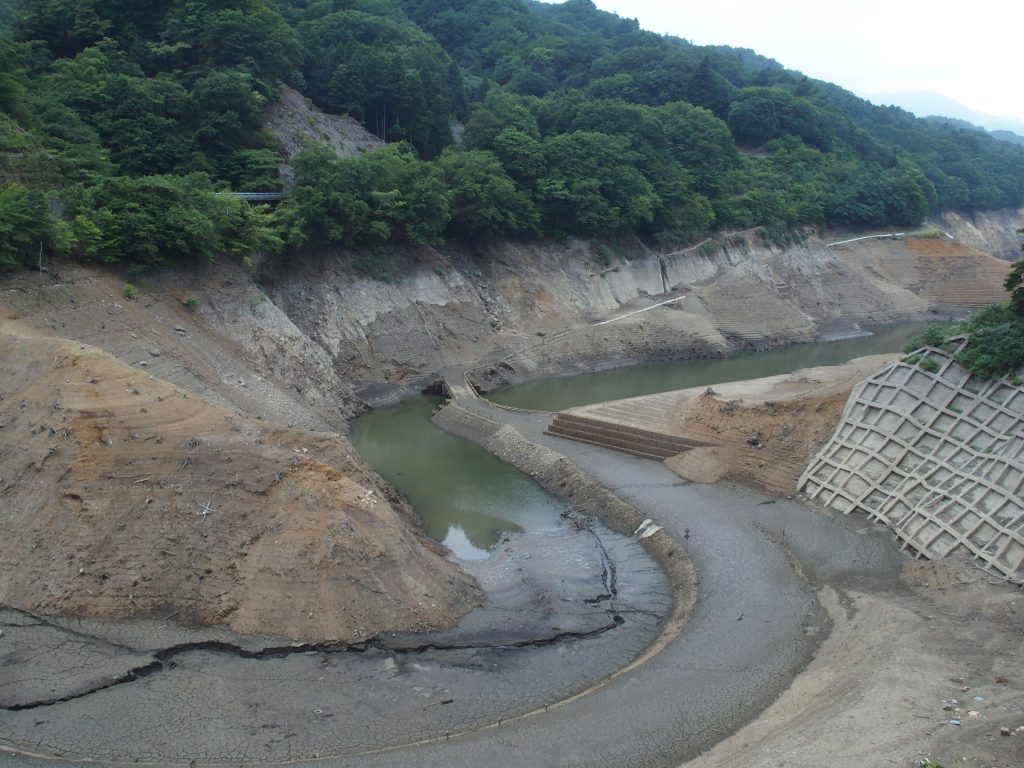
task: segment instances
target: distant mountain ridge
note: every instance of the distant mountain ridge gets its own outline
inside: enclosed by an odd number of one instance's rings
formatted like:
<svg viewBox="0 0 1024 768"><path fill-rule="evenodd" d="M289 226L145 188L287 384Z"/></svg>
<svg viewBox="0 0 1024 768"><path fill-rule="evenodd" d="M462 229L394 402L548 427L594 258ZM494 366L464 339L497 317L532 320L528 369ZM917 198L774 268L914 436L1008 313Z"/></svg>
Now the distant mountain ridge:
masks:
<svg viewBox="0 0 1024 768"><path fill-rule="evenodd" d="M981 126L969 122L965 120L937 115L928 115L925 119L932 122L964 130L975 131L987 134L995 138L1012 143L1024 146L1024 136L1009 130L987 130Z"/></svg>
<svg viewBox="0 0 1024 768"><path fill-rule="evenodd" d="M991 132L1000 131L1007 131L1024 136L1024 122L1012 117L992 115L975 110L941 93L921 91L923 92L888 92L868 93L858 92L859 96L879 105L895 105L907 110L920 117L940 116L962 120Z"/></svg>

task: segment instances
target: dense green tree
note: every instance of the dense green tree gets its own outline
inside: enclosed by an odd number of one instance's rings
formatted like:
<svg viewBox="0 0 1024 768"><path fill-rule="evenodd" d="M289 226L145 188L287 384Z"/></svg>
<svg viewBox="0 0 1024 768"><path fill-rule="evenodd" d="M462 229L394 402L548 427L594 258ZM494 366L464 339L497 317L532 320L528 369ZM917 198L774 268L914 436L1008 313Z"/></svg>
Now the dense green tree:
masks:
<svg viewBox="0 0 1024 768"><path fill-rule="evenodd" d="M7 33L0 32L0 111L4 112L18 120L25 121L30 119L30 110L28 102L28 84L27 75L23 59L26 54L22 46L18 46Z"/></svg>
<svg viewBox="0 0 1024 768"><path fill-rule="evenodd" d="M59 243L54 221L47 211L44 200L20 183L0 185L0 268L10 268L20 263L33 262L41 248L49 252Z"/></svg>
<svg viewBox="0 0 1024 768"><path fill-rule="evenodd" d="M651 184L636 168L636 156L625 139L596 132L577 131L549 138L541 144L545 163L545 175L537 182L536 197L547 230L556 233L601 236L624 232L652 222L660 202Z"/></svg>
<svg viewBox="0 0 1024 768"><path fill-rule="evenodd" d="M464 131L463 140L467 147L475 149L493 149L496 136L507 129L514 129L535 139L539 138L540 134L536 118L519 98L500 89L494 89L488 93L483 102L471 112Z"/></svg>
<svg viewBox="0 0 1024 768"><path fill-rule="evenodd" d="M738 164L738 154L727 126L707 110L694 107L684 102L675 102L660 107L656 112L659 126L669 151L675 159L692 173L696 190L713 197L718 195L728 174Z"/></svg>
<svg viewBox="0 0 1024 768"><path fill-rule="evenodd" d="M72 222L75 252L83 258L126 265L132 272L185 260L210 259L219 253L245 257L260 249L278 249L281 245L265 215L230 196L216 196L208 178L199 173L183 177L169 176L111 177L94 186L68 190L68 215Z"/></svg>
<svg viewBox="0 0 1024 768"><path fill-rule="evenodd" d="M718 117L724 120L728 114L733 96L734 87L726 79L712 68L709 57L705 55L687 83L686 92L686 99L691 103L697 106L706 108Z"/></svg>
<svg viewBox="0 0 1024 768"><path fill-rule="evenodd" d="M253 134L260 126L266 99L254 86L254 77L243 69L216 69L208 72L196 81L189 96L189 109L195 129L195 139L197 144L210 154L219 157L227 156L236 149L245 146Z"/></svg>
<svg viewBox="0 0 1024 768"><path fill-rule="evenodd" d="M773 139L788 135L797 136L807 145L826 151L832 147L832 131L827 121L815 106L808 100L795 96L784 88L754 88L742 89L732 103L728 112L728 124L737 142L757 147Z"/></svg>
<svg viewBox="0 0 1024 768"><path fill-rule="evenodd" d="M370 175L375 181L374 197L378 203L379 216L386 222L391 232L390 237L417 244L439 244L451 216L450 195L438 164L419 161L409 145L400 144L368 154L364 159L370 165Z"/></svg>
<svg viewBox="0 0 1024 768"><path fill-rule="evenodd" d="M537 232L539 216L528 196L518 189L493 153L482 150L470 150L464 151L448 149L442 155L439 162L452 198L451 204L452 214L450 229L456 235L472 238L510 234L532 234Z"/></svg>
<svg viewBox="0 0 1024 768"><path fill-rule="evenodd" d="M81 258L108 259L135 268L221 253L243 256L276 243L273 226L288 240L373 250L393 241L432 243L443 235L466 238L515 234L609 236L628 232L664 244L695 239L715 227L761 227L775 238L797 224L913 226L933 210L1024 206L1024 150L966 126L919 120L900 109L875 107L834 86L808 79L748 50L697 45L640 30L637 23L601 11L589 0L553 4L504 0L156 0L0 0L0 20L13 22L12 36L0 35L0 174L5 184L5 266L22 257L29 239L52 253L72 248ZM212 191L276 189L280 157L261 125L282 81L298 88L325 110L352 115L394 147L345 160L313 147L297 160L295 193L273 216ZM44 200L65 198L69 214L63 222L49 217ZM464 146L454 149L453 125Z"/></svg>
<svg viewBox="0 0 1024 768"><path fill-rule="evenodd" d="M437 43L406 20L380 16L357 10L341 10L300 24L299 31L307 51L303 74L315 101L327 110L350 114L360 120L379 137L389 141L406 140L427 158L435 156L452 141L450 121L461 111L464 97L458 70Z"/></svg>
<svg viewBox="0 0 1024 768"><path fill-rule="evenodd" d="M1010 304L1012 310L1024 323L1024 259L1018 261L1014 264L1004 282L1004 286L1011 295ZM1024 235L1024 229L1017 231Z"/></svg>
<svg viewBox="0 0 1024 768"><path fill-rule="evenodd" d="M311 147L294 159L296 179L290 198L281 208L281 216L293 238L307 234L317 243L339 245L350 248L378 247L393 239L423 244L436 242L451 218L450 199L441 170L437 165L418 160L408 144L397 143L356 158L340 158L323 146Z"/></svg>
<svg viewBox="0 0 1024 768"><path fill-rule="evenodd" d="M499 132L490 143L490 149L500 161L506 172L523 188L533 189L538 179L545 173L545 162L541 142L534 136L514 127L508 127Z"/></svg>

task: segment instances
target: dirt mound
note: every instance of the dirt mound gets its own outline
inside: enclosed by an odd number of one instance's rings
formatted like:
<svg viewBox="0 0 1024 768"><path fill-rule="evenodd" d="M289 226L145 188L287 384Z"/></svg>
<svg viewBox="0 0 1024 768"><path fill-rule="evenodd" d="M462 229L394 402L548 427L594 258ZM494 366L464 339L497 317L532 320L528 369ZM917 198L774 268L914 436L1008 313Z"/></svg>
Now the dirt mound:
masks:
<svg viewBox="0 0 1024 768"><path fill-rule="evenodd" d="M356 639L382 632L449 626L478 600L478 593L471 581L414 530L400 501L388 499L342 437L276 426L209 403L142 370L125 365L95 347L40 334L12 321L0 321L0 522L7 533L0 541L0 603L41 613L107 617L152 615L189 623L224 625L236 631L316 639Z"/></svg>
<svg viewBox="0 0 1024 768"><path fill-rule="evenodd" d="M855 359L845 365L805 369L789 375L714 386L705 390L688 390L670 416L671 433L707 444L711 447L694 449L666 460L666 465L686 479L696 482L712 482L727 478L753 483L780 495L795 493L797 480L814 453L828 440L838 423L850 392L855 384L895 358L890 354Z"/></svg>

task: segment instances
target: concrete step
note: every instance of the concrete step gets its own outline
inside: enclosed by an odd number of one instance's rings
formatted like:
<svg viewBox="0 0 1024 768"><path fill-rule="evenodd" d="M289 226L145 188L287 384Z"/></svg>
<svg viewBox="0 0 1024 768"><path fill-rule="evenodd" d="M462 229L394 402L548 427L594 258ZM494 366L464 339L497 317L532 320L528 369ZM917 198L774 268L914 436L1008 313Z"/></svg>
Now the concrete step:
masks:
<svg viewBox="0 0 1024 768"><path fill-rule="evenodd" d="M680 450L653 445L643 440L624 436L620 436L589 430L556 425L552 425L546 430L546 434L575 440L618 450L660 460L679 453Z"/></svg>
<svg viewBox="0 0 1024 768"><path fill-rule="evenodd" d="M692 440L655 431L563 412L557 414L545 432L547 434L605 447L634 455L659 460L672 456L703 444Z"/></svg>
<svg viewBox="0 0 1024 768"><path fill-rule="evenodd" d="M602 439L591 439L580 435L567 433L562 431L552 431L552 426L545 430L544 434L572 440L583 443L611 449L624 453L644 458L660 461L668 457L663 455L648 453L637 448L628 447L625 445L614 444Z"/></svg>
<svg viewBox="0 0 1024 768"><path fill-rule="evenodd" d="M682 437L658 431L645 429L616 422L597 419L564 412L556 413L553 425L570 425L577 428L587 428L600 431L606 431L614 434L627 435L637 439L645 439L669 447L675 447L681 450L704 445L705 444Z"/></svg>

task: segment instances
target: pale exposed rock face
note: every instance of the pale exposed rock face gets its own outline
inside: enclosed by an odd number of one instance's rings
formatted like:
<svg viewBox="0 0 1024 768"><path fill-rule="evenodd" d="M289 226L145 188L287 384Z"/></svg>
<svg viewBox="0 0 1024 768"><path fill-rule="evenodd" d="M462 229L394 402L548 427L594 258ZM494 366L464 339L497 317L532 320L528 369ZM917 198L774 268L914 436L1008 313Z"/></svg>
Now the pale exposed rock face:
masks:
<svg viewBox="0 0 1024 768"><path fill-rule="evenodd" d="M1003 209L999 210L976 212L972 214L962 214L954 212L943 213L939 222L956 239L972 247L986 252L999 258L1015 261L1021 258L1021 247L1024 237L1017 231L1024 227L1024 209Z"/></svg>
<svg viewBox="0 0 1024 768"><path fill-rule="evenodd" d="M278 274L270 297L300 329L327 351L338 369L347 371L357 387L370 381L419 386L427 383L438 370L475 361L493 361L493 369L477 375L482 384L640 361L717 354L739 347L762 348L813 339L824 333L864 325L961 314L1006 296L1002 285L1009 263L947 238L868 239L829 248L828 241L809 234L803 243L784 249L770 248L748 236L676 254L658 255L638 243L628 243L609 256L600 256L601 246L576 240L553 243L498 242L469 256L457 250L419 249L414 258L396 259L396 281L352 280L343 259L325 257ZM560 333L682 295L682 301L626 320L555 338Z"/></svg>
<svg viewBox="0 0 1024 768"><path fill-rule="evenodd" d="M385 143L369 132L356 120L348 116L327 114L316 108L309 99L290 87L282 84L280 100L270 108L266 117L266 127L274 136L285 162L280 167L280 174L287 185L293 180L293 173L288 163L293 156L310 144L323 143L340 156L355 156L379 147Z"/></svg>

